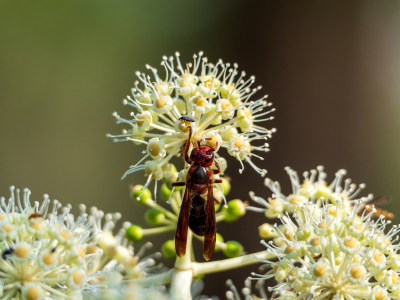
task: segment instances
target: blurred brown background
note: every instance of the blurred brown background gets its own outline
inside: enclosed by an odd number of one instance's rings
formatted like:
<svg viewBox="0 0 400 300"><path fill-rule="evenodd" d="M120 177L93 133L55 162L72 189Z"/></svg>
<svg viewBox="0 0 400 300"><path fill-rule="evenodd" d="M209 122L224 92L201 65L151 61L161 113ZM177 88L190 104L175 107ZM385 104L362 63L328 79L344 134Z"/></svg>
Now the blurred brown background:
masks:
<svg viewBox="0 0 400 300"><path fill-rule="evenodd" d="M400 144L399 136L400 126L400 3L395 1L168 1L0 1L0 194L8 196L9 185L31 188L34 200L40 200L43 192L66 203L95 205L106 211L123 211L124 219L143 224L143 209L132 203L128 196L127 184L144 182L141 173L120 181L121 175L137 157L142 149L126 143L114 144L105 134L120 132L111 115L114 110L128 114L121 101L131 88L136 70L143 70L146 63L157 67L163 54L171 55L178 49L186 61L195 52L203 49L210 60L236 61L249 74L254 74L277 108L273 125L279 130L270 142L271 150L262 164L269 171L268 176L281 181L288 193L291 186L282 168L288 165L301 172L321 164L325 165L331 180L336 169L345 168L355 183L367 183L367 192L393 197L391 208L395 213L399 210ZM221 225L219 229L227 240L236 239L246 245L246 249L261 249L255 228L265 220L259 215L230 225ZM230 196L247 200L249 189L267 197L262 179L248 166L243 176L234 180L247 183L234 186ZM224 277L232 277L240 288L242 280L257 267L250 267L243 270L207 277L205 293L224 295ZM233 160L228 171L231 177L240 164Z"/></svg>

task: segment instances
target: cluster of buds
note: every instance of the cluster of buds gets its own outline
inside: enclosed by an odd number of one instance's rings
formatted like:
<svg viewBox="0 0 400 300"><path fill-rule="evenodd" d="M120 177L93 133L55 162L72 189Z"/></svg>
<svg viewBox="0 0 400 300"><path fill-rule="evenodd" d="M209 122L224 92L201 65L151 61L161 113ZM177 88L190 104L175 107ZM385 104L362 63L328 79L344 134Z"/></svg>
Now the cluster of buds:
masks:
<svg viewBox="0 0 400 300"><path fill-rule="evenodd" d="M163 201L161 203L153 201L153 196L150 190L140 185L130 187L132 198L137 202L150 208L145 212L145 220L152 228L143 228L139 225L133 224L125 227L126 238L130 241L137 242L141 240L145 237L166 232L173 232L176 230L182 197L183 192L182 188L173 189L169 183L164 183L160 190L160 196ZM216 221L234 222L246 214L246 204L242 201L238 199L234 199L227 202L225 206L215 203L216 215ZM243 252L243 247L238 241L224 241L222 234L216 233L216 251L221 251L227 257L233 257L240 256ZM230 190L230 184L228 180L223 177L220 189L214 186L214 197L221 202L228 194ZM161 250L164 257L172 259L176 257L175 242L171 238L162 245ZM162 204L162 203L168 204L166 209ZM195 236L196 238L201 239L201 237Z"/></svg>
<svg viewBox="0 0 400 300"><path fill-rule="evenodd" d="M163 80L154 67L146 66L151 72L152 76L137 72L138 80L132 90L132 95L128 97L122 102L135 110L128 119L114 113L118 123L122 123L129 126L118 135L107 135L117 141L130 141L136 144L144 144L146 148L145 155L125 172L124 176L143 169L147 179L145 187L153 180L157 181L163 179L174 182L178 179L177 167L171 162L172 158L181 155L182 149L188 138L189 131L192 131L192 144L204 143L215 149L216 159L224 172L227 162L218 154L219 148L225 148L230 155L238 159L242 165L241 173L244 167L242 162L247 162L260 174L264 176L267 171L256 166L252 158L264 159L253 152L260 151L265 152L270 149L266 140L270 138L275 129L266 129L259 123L273 119L270 115L274 110L264 96L253 100L253 96L259 91L260 87L251 88L255 80L254 75L247 79L245 72L239 72L236 64L223 63L220 59L216 65L209 63L201 51L198 55L194 55L194 62L182 66L178 53L173 57L164 57L161 64L165 70L165 76ZM184 178L185 174L181 174L180 179Z"/></svg>

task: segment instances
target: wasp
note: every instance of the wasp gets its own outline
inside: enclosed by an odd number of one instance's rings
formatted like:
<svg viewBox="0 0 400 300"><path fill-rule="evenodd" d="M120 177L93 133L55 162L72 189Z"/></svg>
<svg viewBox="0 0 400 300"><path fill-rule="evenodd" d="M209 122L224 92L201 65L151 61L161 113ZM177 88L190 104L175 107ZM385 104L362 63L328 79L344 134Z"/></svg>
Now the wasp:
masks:
<svg viewBox="0 0 400 300"><path fill-rule="evenodd" d="M213 175L220 173L220 168L217 162L214 160L215 156L214 152L215 148L201 144L201 142L197 140L197 147L192 150L189 157L189 150L191 143L192 129L189 125L189 137L186 143L184 154L185 160L190 166L186 178L186 182L174 182L171 186L186 186L184 195L179 215L175 239L175 246L178 257L185 256L187 239L188 227L197 235L204 236L203 256L207 261L211 258L214 252L216 240L216 224L214 202L220 203L213 195L213 184L222 182L220 179L214 180ZM210 169L213 163L217 169Z"/></svg>

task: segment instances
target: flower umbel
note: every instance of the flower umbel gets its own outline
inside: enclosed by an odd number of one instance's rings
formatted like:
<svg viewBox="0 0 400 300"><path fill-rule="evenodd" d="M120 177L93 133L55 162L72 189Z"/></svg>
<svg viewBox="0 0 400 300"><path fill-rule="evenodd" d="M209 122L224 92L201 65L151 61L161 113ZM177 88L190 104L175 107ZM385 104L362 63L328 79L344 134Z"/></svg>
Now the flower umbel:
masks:
<svg viewBox="0 0 400 300"><path fill-rule="evenodd" d="M53 199L52 204L47 194L41 204L37 201L32 205L30 199L30 190L25 188L21 197L19 189L11 188L11 196L7 202L2 196L0 206L0 296L2 300L13 299L31 300L48 299L80 299L85 295L89 295L95 290L102 290L106 274L122 273L122 280L130 279L143 278L149 275L154 271L160 271L159 267L155 266L155 257L162 255L158 253L142 258L145 250L150 247L148 243L134 254L132 245L125 239L125 229L129 224L125 225L115 236L112 231L116 223L120 219L120 214L106 214L93 207L88 214L84 205L80 206L81 214L75 218L71 213L71 204L63 207L59 201Z"/></svg>
<svg viewBox="0 0 400 300"><path fill-rule="evenodd" d="M399 273L400 269L398 236L400 228L395 226L388 230L387 226L390 222L382 216L377 219L374 216L375 211L363 210L363 203L359 201L354 202L351 208L345 206L344 201L338 201L334 204L326 204L319 205L308 201L301 204L291 218L287 212L285 216L280 217L281 225L275 225L275 229L278 239L269 243L262 241L269 251L276 255L278 261L263 260L272 268L264 275L253 275L257 279L264 279L275 278L279 284L269 289L277 293L277 299L326 299L381 299L398 298L400 294L400 286Z"/></svg>
<svg viewBox="0 0 400 300"><path fill-rule="evenodd" d="M151 71L152 76L137 72L138 80L132 90L132 95L124 99L123 103L133 108L132 117L127 119L114 113L118 123L128 124L128 128L123 130L120 135L107 135L117 141L131 141L137 144L146 144L146 150L143 157L125 173L123 177L136 171L143 170L147 179L145 187L153 180L157 181L165 177L170 177L171 159L181 154L182 148L186 143L190 126L193 134L191 141L194 146L198 141L215 148L217 152L220 148L224 148L242 163L241 173L244 167L242 162L248 162L260 175L265 175L266 171L256 166L252 157L263 158L253 153L258 151L266 152L270 149L266 140L270 138L275 129L266 129L259 123L273 119L270 115L274 110L266 100L267 95L253 100L253 96L258 92L261 87L251 88L255 80L254 75L246 79L246 72L239 72L237 64L223 63L221 59L215 64L209 63L206 57L201 53L193 56L194 61L183 66L178 53L173 57L164 57L161 63L165 71L165 78L160 77L156 69L147 65L146 68ZM217 160L222 158L217 154Z"/></svg>
<svg viewBox="0 0 400 300"><path fill-rule="evenodd" d="M90 266L96 258L101 255L101 251L95 252L89 250L96 245L92 242L99 231L93 221L87 214L83 214L76 218L70 213L71 205L64 207L55 199L52 206L49 198L46 194L42 203L35 202L32 206L30 200L30 190L24 189L22 200L19 189L11 188L11 198L7 201L1 197L0 214L0 250L2 256L0 260L0 271L1 299L62 299L78 297L91 281Z"/></svg>

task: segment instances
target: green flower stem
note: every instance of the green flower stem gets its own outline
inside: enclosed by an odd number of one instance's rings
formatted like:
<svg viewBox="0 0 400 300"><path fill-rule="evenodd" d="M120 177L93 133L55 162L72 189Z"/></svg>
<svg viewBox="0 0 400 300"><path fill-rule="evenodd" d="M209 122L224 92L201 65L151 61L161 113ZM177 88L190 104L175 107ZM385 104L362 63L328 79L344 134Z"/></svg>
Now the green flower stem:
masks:
<svg viewBox="0 0 400 300"><path fill-rule="evenodd" d="M177 216L172 213L160 205L153 201L149 201L148 207L154 208L160 211L170 218L171 219L176 221L177 220Z"/></svg>
<svg viewBox="0 0 400 300"><path fill-rule="evenodd" d="M172 224L172 225L165 226L152 228L147 228L142 230L143 236L152 235L158 234L170 231L176 229L176 224Z"/></svg>
<svg viewBox="0 0 400 300"><path fill-rule="evenodd" d="M275 257L274 254L266 250L259 252L233 258L216 261L200 263L192 263L193 277L201 274L206 274L219 272L241 267L254 264L259 263L261 259L271 259Z"/></svg>
<svg viewBox="0 0 400 300"><path fill-rule="evenodd" d="M170 202L171 200L171 207L176 214L179 215L180 211L180 209L179 207L182 201L181 196L181 192L179 191L175 192L174 192L172 196Z"/></svg>
<svg viewBox="0 0 400 300"><path fill-rule="evenodd" d="M167 284L171 282L172 272L173 274L173 269L171 269L167 271L159 274L150 276L148 277L137 279L134 280L135 284L137 282L140 286L146 287L157 286Z"/></svg>
<svg viewBox="0 0 400 300"><path fill-rule="evenodd" d="M192 249L192 239L193 235L191 231L188 229L186 252L183 257L177 257L175 263L171 279L170 294L171 299L176 300L188 300L192 299L191 294L191 286L193 275L191 255Z"/></svg>
<svg viewBox="0 0 400 300"><path fill-rule="evenodd" d="M223 221L225 217L225 213L224 212L220 212L216 214L216 222L218 222Z"/></svg>

